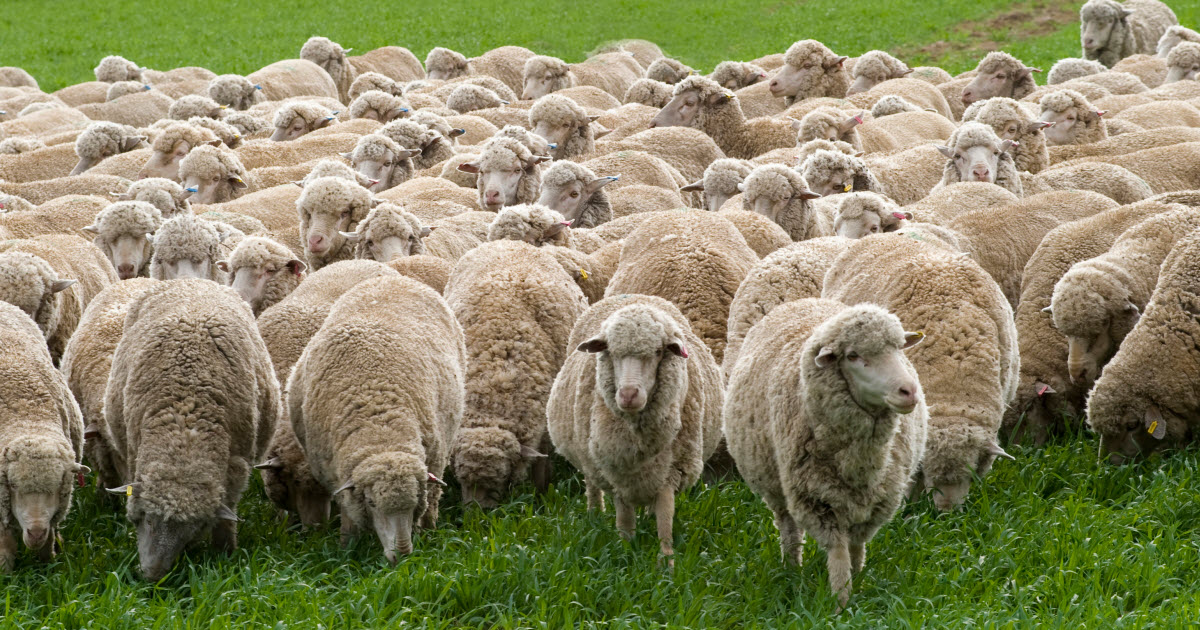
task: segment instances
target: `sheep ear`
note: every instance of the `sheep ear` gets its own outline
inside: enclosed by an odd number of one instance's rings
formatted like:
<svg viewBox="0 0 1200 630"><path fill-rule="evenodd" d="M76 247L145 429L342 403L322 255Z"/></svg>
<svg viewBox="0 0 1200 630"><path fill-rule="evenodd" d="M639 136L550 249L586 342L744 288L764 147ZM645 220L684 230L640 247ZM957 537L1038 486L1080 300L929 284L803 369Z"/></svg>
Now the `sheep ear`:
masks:
<svg viewBox="0 0 1200 630"><path fill-rule="evenodd" d="M803 200L810 200L820 198L822 197L822 195L811 191L802 191L795 196Z"/></svg>
<svg viewBox="0 0 1200 630"><path fill-rule="evenodd" d="M601 189L605 186L617 180L619 176L615 177L602 177L589 181L584 187L584 192L590 196Z"/></svg>
<svg viewBox="0 0 1200 630"><path fill-rule="evenodd" d="M955 156L954 150L949 147L943 146L936 146L937 150L948 159L953 159Z"/></svg>
<svg viewBox="0 0 1200 630"><path fill-rule="evenodd" d="M1133 325L1136 325L1140 319L1141 315L1139 307L1128 300L1124 308L1125 311L1131 319Z"/></svg>
<svg viewBox="0 0 1200 630"><path fill-rule="evenodd" d="M998 458L1003 458L1015 461L1017 459L1009 454L997 444L993 443L988 445L988 454Z"/></svg>
<svg viewBox="0 0 1200 630"><path fill-rule="evenodd" d="M838 125L839 133L846 133L848 132L858 125L862 124L866 112L860 112L860 113L843 121Z"/></svg>
<svg viewBox="0 0 1200 630"><path fill-rule="evenodd" d="M708 99L708 106L718 106L726 104L732 99L733 95L727 91L712 95Z"/></svg>
<svg viewBox="0 0 1200 630"><path fill-rule="evenodd" d="M1043 396L1047 394L1058 393L1051 386L1041 381L1035 381L1034 386L1035 394L1039 397Z"/></svg>
<svg viewBox="0 0 1200 630"><path fill-rule="evenodd" d="M479 162L466 162L458 165L457 169L463 172L475 174L478 174L479 170Z"/></svg>
<svg viewBox="0 0 1200 630"><path fill-rule="evenodd" d="M914 69L910 68L900 73L899 77L903 77L908 75L914 72Z"/></svg>
<svg viewBox="0 0 1200 630"><path fill-rule="evenodd" d="M526 168L528 170L539 164L552 160L551 156L533 155L527 163Z"/></svg>
<svg viewBox="0 0 1200 630"><path fill-rule="evenodd" d="M102 437L99 427L94 424L90 424L85 427L84 432L84 436L85 440L94 439Z"/></svg>
<svg viewBox="0 0 1200 630"><path fill-rule="evenodd" d="M389 122L398 118L400 118L410 110L407 108L399 107L401 108L394 108L388 111L384 116L384 120Z"/></svg>
<svg viewBox="0 0 1200 630"><path fill-rule="evenodd" d="M76 464L74 469L77 474L85 475L91 472L90 467L82 464Z"/></svg>
<svg viewBox="0 0 1200 630"><path fill-rule="evenodd" d="M1034 121L1028 124L1028 132L1035 132L1043 130L1052 127L1057 123L1054 122L1038 121Z"/></svg>
<svg viewBox="0 0 1200 630"><path fill-rule="evenodd" d="M577 348L578 351L590 353L597 353L607 350L607 341L599 337L595 337L580 344Z"/></svg>
<svg viewBox="0 0 1200 630"><path fill-rule="evenodd" d="M141 484L135 481L134 483L127 484L114 488L106 488L106 491L112 494L119 495L123 495L127 497L131 497Z"/></svg>
<svg viewBox="0 0 1200 630"><path fill-rule="evenodd" d="M523 457L535 459L545 458L549 456L523 444L520 448L520 453Z"/></svg>
<svg viewBox="0 0 1200 630"><path fill-rule="evenodd" d="M358 243L361 239L361 235L357 232L349 232L339 231L339 234L345 238L347 242L352 243Z"/></svg>
<svg viewBox="0 0 1200 630"><path fill-rule="evenodd" d="M124 138L122 144L122 151L126 152L132 150L147 140L147 136L135 136Z"/></svg>
<svg viewBox="0 0 1200 630"><path fill-rule="evenodd" d="M372 197L369 201L370 208L374 208L385 202L385 200L377 198Z"/></svg>
<svg viewBox="0 0 1200 630"><path fill-rule="evenodd" d="M443 487L446 487L448 484L436 476L432 473L427 473L427 482L434 483Z"/></svg>
<svg viewBox="0 0 1200 630"><path fill-rule="evenodd" d="M62 291L77 283L79 280L71 279L60 279L51 284L51 293L57 293Z"/></svg>
<svg viewBox="0 0 1200 630"><path fill-rule="evenodd" d="M1049 315L1052 315L1052 307L1048 305L1042 309L1040 311Z"/></svg>
<svg viewBox="0 0 1200 630"><path fill-rule="evenodd" d="M667 351L668 351L675 355L685 359L690 357L685 345L681 341L673 340L665 346Z"/></svg>
<svg viewBox="0 0 1200 630"><path fill-rule="evenodd" d="M222 141L218 139L218 140L207 141L203 143L203 144L214 147L218 147L222 146L223 142Z"/></svg>
<svg viewBox="0 0 1200 630"><path fill-rule="evenodd" d="M547 227L543 232L543 236L547 238L553 238L560 234L568 225L564 223L555 223Z"/></svg>
<svg viewBox="0 0 1200 630"><path fill-rule="evenodd" d="M1041 70L1029 67L1025 67L1015 72L1014 79L1022 79L1030 76L1033 71L1041 72Z"/></svg>
<svg viewBox="0 0 1200 630"><path fill-rule="evenodd" d="M913 347L922 342L926 335L923 331L916 331L914 332L905 332L904 337L904 344L900 347L903 349L908 349Z"/></svg>
<svg viewBox="0 0 1200 630"><path fill-rule="evenodd" d="M284 468L280 458L276 457L270 459L265 462L255 465L254 468L260 470L274 470Z"/></svg>
<svg viewBox="0 0 1200 630"><path fill-rule="evenodd" d="M1146 411L1144 417L1144 422L1148 433L1157 440L1162 440L1166 435L1167 424L1160 411L1156 406L1151 405Z"/></svg>
<svg viewBox="0 0 1200 630"><path fill-rule="evenodd" d="M593 132L593 139L599 139L604 137L611 133L612 129L602 128Z"/></svg>
<svg viewBox="0 0 1200 630"><path fill-rule="evenodd" d="M745 192L745 183L743 182L739 182L736 187L739 192Z"/></svg>
<svg viewBox="0 0 1200 630"><path fill-rule="evenodd" d="M823 369L831 367L837 363L838 357L835 351L832 347L827 346L820 349L815 359L816 366Z"/></svg>
<svg viewBox="0 0 1200 630"><path fill-rule="evenodd" d="M400 153L397 157L400 159L406 159L415 157L420 155L422 151L419 149L402 149Z"/></svg>
<svg viewBox="0 0 1200 630"><path fill-rule="evenodd" d="M306 263L297 259L292 259L287 262L286 265L289 270L293 275L300 276L307 268Z"/></svg>
<svg viewBox="0 0 1200 630"><path fill-rule="evenodd" d="M835 67L842 68L845 61L849 58L846 56L838 56L837 58L828 62L823 65L827 70Z"/></svg>
<svg viewBox="0 0 1200 630"><path fill-rule="evenodd" d="M590 123L594 122L600 118L600 115L588 115L587 118L589 123Z"/></svg>
<svg viewBox="0 0 1200 630"><path fill-rule="evenodd" d="M240 520L234 511L222 503L218 508L215 516L220 520L236 522Z"/></svg>
<svg viewBox="0 0 1200 630"><path fill-rule="evenodd" d="M1002 140L1000 147L1000 151L1012 154L1010 153L1015 149L1020 146L1019 142L1011 140Z"/></svg>
<svg viewBox="0 0 1200 630"><path fill-rule="evenodd" d="M224 272L229 273L230 267L228 261L223 260L217 261L216 265L218 269Z"/></svg>
<svg viewBox="0 0 1200 630"><path fill-rule="evenodd" d="M231 175L229 179L232 187L235 190L243 190L249 187L240 176L235 175Z"/></svg>
<svg viewBox="0 0 1200 630"><path fill-rule="evenodd" d="M1122 15L1122 19L1130 17L1135 11L1130 9L1122 9L1121 11Z"/></svg>
<svg viewBox="0 0 1200 630"><path fill-rule="evenodd" d="M326 127L332 123L337 118L334 116L329 116L321 119L317 121L313 124L312 130L314 131Z"/></svg>
<svg viewBox="0 0 1200 630"><path fill-rule="evenodd" d="M98 227L94 224L80 228L81 231L87 232L92 234L96 234L98 235L100 231Z"/></svg>
<svg viewBox="0 0 1200 630"><path fill-rule="evenodd" d="M294 185L298 187L303 188L304 186L304 181L302 180L296 180L291 182Z"/></svg>
<svg viewBox="0 0 1200 630"><path fill-rule="evenodd" d="M466 130L462 128L458 128L450 130L449 137L453 139L454 138L464 135L466 132Z"/></svg>
<svg viewBox="0 0 1200 630"><path fill-rule="evenodd" d="M336 495L344 491L348 490L352 490L356 487L354 481L348 481L331 494Z"/></svg>
<svg viewBox="0 0 1200 630"><path fill-rule="evenodd" d="M802 121L793 117L786 117L791 121L790 125L793 131L799 131L802 125Z"/></svg>

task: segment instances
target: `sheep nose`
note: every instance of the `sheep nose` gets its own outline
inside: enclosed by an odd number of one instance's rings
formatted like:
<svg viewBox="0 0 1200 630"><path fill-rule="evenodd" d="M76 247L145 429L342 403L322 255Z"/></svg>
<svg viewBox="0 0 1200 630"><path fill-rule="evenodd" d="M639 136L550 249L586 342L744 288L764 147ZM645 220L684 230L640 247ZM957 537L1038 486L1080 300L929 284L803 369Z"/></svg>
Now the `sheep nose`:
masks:
<svg viewBox="0 0 1200 630"><path fill-rule="evenodd" d="M121 279L127 279L133 276L134 272L134 266L130 263L124 263L117 266L117 270L118 274Z"/></svg>
<svg viewBox="0 0 1200 630"><path fill-rule="evenodd" d="M48 537L48 528L43 526L36 526L25 529L24 534L24 540L27 546L33 548L42 548Z"/></svg>
<svg viewBox="0 0 1200 630"><path fill-rule="evenodd" d="M485 193L485 201L489 204L498 203L499 201L500 195L499 191L491 190L487 190Z"/></svg>
<svg viewBox="0 0 1200 630"><path fill-rule="evenodd" d="M769 88L773 90L778 88L779 84L778 80L772 80L769 84Z"/></svg>
<svg viewBox="0 0 1200 630"><path fill-rule="evenodd" d="M977 181L983 181L988 179L990 171L987 167L981 167L976 167L971 171Z"/></svg>
<svg viewBox="0 0 1200 630"><path fill-rule="evenodd" d="M1069 365L1068 374L1072 383L1078 383L1084 381L1086 370L1082 367L1070 367Z"/></svg>
<svg viewBox="0 0 1200 630"><path fill-rule="evenodd" d="M310 251L318 253L324 251L326 239L324 235L313 235L309 237L308 242Z"/></svg>
<svg viewBox="0 0 1200 630"><path fill-rule="evenodd" d="M618 403L622 409L631 409L636 407L640 392L637 386L627 385L619 388L617 393Z"/></svg>

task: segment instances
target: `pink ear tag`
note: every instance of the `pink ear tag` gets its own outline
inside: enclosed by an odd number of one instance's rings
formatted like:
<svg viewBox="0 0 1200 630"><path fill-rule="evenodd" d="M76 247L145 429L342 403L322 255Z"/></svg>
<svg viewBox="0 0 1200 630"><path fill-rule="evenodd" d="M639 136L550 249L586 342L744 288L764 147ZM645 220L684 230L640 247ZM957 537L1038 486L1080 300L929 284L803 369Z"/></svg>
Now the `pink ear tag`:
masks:
<svg viewBox="0 0 1200 630"><path fill-rule="evenodd" d="M1049 389L1049 385L1042 384L1037 388L1036 393L1039 397L1043 396Z"/></svg>
<svg viewBox="0 0 1200 630"><path fill-rule="evenodd" d="M680 348L680 356L683 358L687 359L689 356L685 346L681 345Z"/></svg>
<svg viewBox="0 0 1200 630"><path fill-rule="evenodd" d="M856 116L852 118L859 124L863 124L863 122L861 114Z"/></svg>
<svg viewBox="0 0 1200 630"><path fill-rule="evenodd" d="M895 218L899 220L904 220L907 218L903 213L897 212L893 212L892 215Z"/></svg>

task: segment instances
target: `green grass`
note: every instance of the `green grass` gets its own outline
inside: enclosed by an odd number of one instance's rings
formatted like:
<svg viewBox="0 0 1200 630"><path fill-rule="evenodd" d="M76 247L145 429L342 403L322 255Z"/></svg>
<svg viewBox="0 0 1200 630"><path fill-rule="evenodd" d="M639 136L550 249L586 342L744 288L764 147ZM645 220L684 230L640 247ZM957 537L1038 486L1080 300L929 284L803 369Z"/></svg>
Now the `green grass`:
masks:
<svg viewBox="0 0 1200 630"><path fill-rule="evenodd" d="M416 553L392 569L371 537L340 550L335 523L314 533L290 530L276 517L256 480L242 505L241 550L228 559L200 547L191 550L161 585L138 580L134 534L122 514L102 505L93 488L82 490L63 533L67 551L48 566L23 554L13 575L1 578L0 628L349 628L353 627L476 628L761 628L826 626L865 628L1185 627L1200 619L1200 495L1195 452L1118 469L1096 463L1094 437L1077 433L1040 450L1013 448L1017 462L1004 461L975 489L962 512L938 514L928 499L907 505L871 544L849 610L836 617L823 555L810 540L803 569L784 568L768 512L740 481L692 488L679 500L676 527L677 566L673 574L657 569L652 519L641 517L634 544L619 540L611 514L588 515L579 476L560 466L557 483L546 496L533 496L527 487L498 511L460 510L454 490L444 501L439 529L416 535ZM92 78L91 69L103 54L121 54L157 69L200 64L215 71L246 73L279 58L294 57L307 36L320 33L361 51L387 44L405 45L422 57L435 44L474 54L506 43L575 60L604 40L628 37L652 38L673 56L705 71L724 58L747 59L782 50L798 38L813 37L848 55L879 47L900 53L914 63L939 62L954 73L972 67L982 54L975 46L988 38L1045 70L1058 58L1078 54L1078 26L1068 18L1029 34L1023 23L995 19L1015 7L1036 18L1051 0L954 0L942 2L839 0L689 2L521 0L506 2L431 3L366 0L351 5L313 0L277 4L230 0L172 5L124 0L10 0L0 7L1 63L28 68L48 90ZM1200 4L1175 8L1184 24L1200 23Z"/></svg>

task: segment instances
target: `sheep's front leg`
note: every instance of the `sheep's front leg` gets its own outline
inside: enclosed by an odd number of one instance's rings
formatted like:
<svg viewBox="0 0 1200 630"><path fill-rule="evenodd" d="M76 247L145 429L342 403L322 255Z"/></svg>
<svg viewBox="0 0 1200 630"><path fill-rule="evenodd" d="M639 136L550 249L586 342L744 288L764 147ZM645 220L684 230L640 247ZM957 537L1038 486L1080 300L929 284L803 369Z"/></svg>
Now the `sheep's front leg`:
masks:
<svg viewBox="0 0 1200 630"><path fill-rule="evenodd" d="M237 550L237 525L236 521L225 519L218 519L213 528L212 535L212 544L213 548L223 553L230 554Z"/></svg>
<svg viewBox="0 0 1200 630"><path fill-rule="evenodd" d="M548 489L552 476L552 460L548 457L540 457L533 462L531 474L533 484L537 493L544 494Z"/></svg>
<svg viewBox="0 0 1200 630"><path fill-rule="evenodd" d="M788 565L801 566L803 559L803 552L804 532L795 522L791 515L786 513L776 513L774 522L780 534L780 544L782 559Z"/></svg>
<svg viewBox="0 0 1200 630"><path fill-rule="evenodd" d="M851 567L853 573L858 574L863 568L865 560L865 542L859 541L854 541L849 547Z"/></svg>
<svg viewBox="0 0 1200 630"><path fill-rule="evenodd" d="M844 609L848 602L852 584L851 562L849 542L844 534L836 534L831 537L830 544L826 546L828 571L832 591L837 594L839 605L838 612Z"/></svg>
<svg viewBox="0 0 1200 630"><path fill-rule="evenodd" d="M56 547L59 537L57 533L56 528L52 527L49 532L47 541L41 548L37 550L37 556L40 562L50 562L56 555Z"/></svg>
<svg viewBox="0 0 1200 630"><path fill-rule="evenodd" d="M665 558L668 567L674 568L673 549L673 519L675 508L675 495L672 487L664 487L659 491L655 501L654 510L656 520L657 532L660 542L660 554Z"/></svg>
<svg viewBox="0 0 1200 630"><path fill-rule="evenodd" d="M594 511L605 512L605 507L603 496L603 491L595 484L585 480L587 503L587 507L588 511Z"/></svg>
<svg viewBox="0 0 1200 630"><path fill-rule="evenodd" d="M352 539L358 536L359 531L358 527L343 509L341 516L340 537L340 544L344 548L349 546Z"/></svg>
<svg viewBox="0 0 1200 630"><path fill-rule="evenodd" d="M10 530L4 529L0 534L0 573L7 573L11 572L14 566L16 554L18 550L17 541Z"/></svg>
<svg viewBox="0 0 1200 630"><path fill-rule="evenodd" d="M619 532L623 539L628 540L632 540L634 536L635 524L635 513L633 507L628 503L619 495L613 495L616 514L616 525Z"/></svg>

